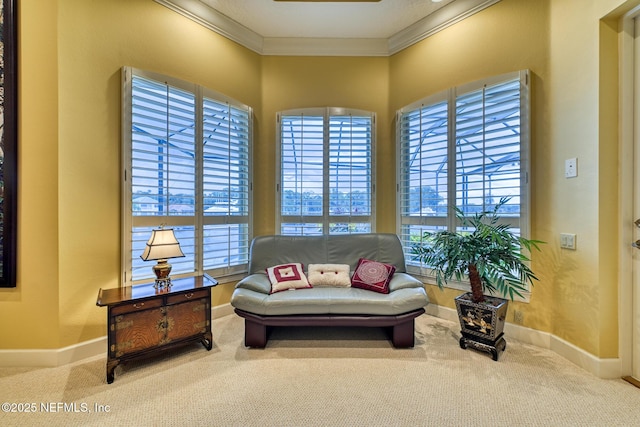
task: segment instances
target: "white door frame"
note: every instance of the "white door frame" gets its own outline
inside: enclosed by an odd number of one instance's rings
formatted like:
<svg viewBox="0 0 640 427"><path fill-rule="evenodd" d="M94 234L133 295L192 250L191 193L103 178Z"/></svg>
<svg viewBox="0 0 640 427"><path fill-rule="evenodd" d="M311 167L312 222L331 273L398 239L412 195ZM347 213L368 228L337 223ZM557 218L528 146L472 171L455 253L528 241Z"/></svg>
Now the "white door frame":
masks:
<svg viewBox="0 0 640 427"><path fill-rule="evenodd" d="M640 157L634 147L635 98L640 99L640 87L634 83L635 77L634 64L636 60L634 50L635 18L640 18L640 6L626 14L621 20L621 31L619 40L620 58L619 76L620 140L619 160L620 164L620 184L619 188L620 204L620 219L619 224L620 240L619 293L618 297L619 303L618 319L619 329L619 353L621 377L636 375L636 380L640 380L640 366L634 366L634 352L640 352L636 337L640 337L639 325L636 320L640 314L640 306L633 300L639 296L634 294L633 284L634 276L634 256L638 257L640 253L630 245L637 237L637 229L633 224L635 212L635 193L640 191L635 189L635 174L640 172Z"/></svg>

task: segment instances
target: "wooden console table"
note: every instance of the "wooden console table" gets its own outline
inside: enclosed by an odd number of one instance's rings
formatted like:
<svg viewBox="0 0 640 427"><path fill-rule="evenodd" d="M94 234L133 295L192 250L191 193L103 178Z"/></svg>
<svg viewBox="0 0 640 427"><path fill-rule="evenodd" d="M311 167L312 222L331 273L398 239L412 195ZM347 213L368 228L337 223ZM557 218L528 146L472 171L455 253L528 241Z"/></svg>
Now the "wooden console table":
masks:
<svg viewBox="0 0 640 427"><path fill-rule="evenodd" d="M160 290L154 288L153 283L124 287L99 290L96 306L107 306L108 342L106 373L107 383L112 383L114 379L114 370L121 362L161 352L173 347L200 340L207 350L212 349L211 315L211 288L219 283L209 276L196 276L180 279L174 279L170 289Z"/></svg>

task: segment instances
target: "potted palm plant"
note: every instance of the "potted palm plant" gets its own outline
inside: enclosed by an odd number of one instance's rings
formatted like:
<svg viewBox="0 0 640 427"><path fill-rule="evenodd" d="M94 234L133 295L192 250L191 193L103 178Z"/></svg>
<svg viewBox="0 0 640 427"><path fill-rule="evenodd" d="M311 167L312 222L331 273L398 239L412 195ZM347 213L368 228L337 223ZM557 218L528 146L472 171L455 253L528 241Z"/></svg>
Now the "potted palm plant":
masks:
<svg viewBox="0 0 640 427"><path fill-rule="evenodd" d="M493 359L497 361L499 352L505 350L506 342L503 337L503 331L509 299L513 300L516 296L522 297L522 293L537 278L529 266L529 259L523 251L531 253L532 249L539 250L540 241L523 238L510 231L510 225L503 221L498 213L501 207L508 202L509 198L501 198L492 210L467 215L457 207L454 208L462 231L441 231L424 233L423 242L412 247L414 256L432 269L435 274L436 282L441 289L451 278L460 281L467 277L472 291L463 294L456 298L456 306L462 330L460 345L463 349L470 345L475 348L492 353ZM492 296L497 293L504 298Z"/></svg>

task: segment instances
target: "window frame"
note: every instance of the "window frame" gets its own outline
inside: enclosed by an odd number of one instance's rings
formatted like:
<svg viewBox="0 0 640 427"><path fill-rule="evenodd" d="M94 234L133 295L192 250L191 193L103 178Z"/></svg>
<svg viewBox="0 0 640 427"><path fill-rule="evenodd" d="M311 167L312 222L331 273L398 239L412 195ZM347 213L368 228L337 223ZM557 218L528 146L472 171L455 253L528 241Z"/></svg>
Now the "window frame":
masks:
<svg viewBox="0 0 640 427"><path fill-rule="evenodd" d="M133 234L134 222L139 227L147 227L156 228L161 225L169 227L194 226L194 250L193 271L185 272L173 272L172 277L183 277L206 274L213 276L221 283L237 280L247 271L249 244L253 236L252 208L253 204L253 109L229 97L207 88L172 77L131 67L123 67L121 72L122 96L122 172L121 176L122 190L122 248L121 252L122 286L129 286L154 280L151 276L133 280L132 270L134 257L140 255L133 252ZM195 210L193 215L148 215L140 216L134 221L133 209L132 155L133 143L132 131L133 111L133 76L153 81L192 94L194 98L194 142L195 164L194 168L195 180ZM210 100L220 104L228 104L229 110L236 109L247 111L247 137L246 156L247 184L246 215L205 215L204 210L204 136L204 100ZM209 225L226 224L246 224L246 241L242 239L247 255L243 263L227 265L223 268L204 268L205 227ZM152 263L148 263L151 272Z"/></svg>
<svg viewBox="0 0 640 427"><path fill-rule="evenodd" d="M369 166L370 212L366 217L369 224L369 232L375 232L376 224L375 206L376 198L376 116L374 112L356 109L336 107L312 107L286 110L276 113L276 151L275 155L276 165L276 178L275 229L282 234L282 226L284 218L290 216L282 214L282 191L283 187L282 150L283 143L282 136L282 116L315 116L323 118L323 162L324 166L323 177L323 213L318 222L323 222L323 230L320 235L330 235L330 226L331 222L341 222L354 223L359 216L345 215L331 215L328 207L330 199L327 192L330 188L331 175L327 163L330 153L330 125L331 117L339 116L370 117L371 121L370 126ZM335 234L351 234L351 231L346 233L332 233ZM300 222L304 224L313 224L313 222ZM305 218L302 214L298 218ZM307 214L306 218L313 217Z"/></svg>
<svg viewBox="0 0 640 427"><path fill-rule="evenodd" d="M426 97L399 109L396 114L396 229L399 236L403 239L403 226L407 225L440 226L450 230L455 230L459 224L451 207L457 204L456 141L456 102L459 97L486 88L516 80L520 83L520 146L520 188L519 232L521 236L529 238L531 209L530 188L531 107L530 102L531 94L529 69L515 72L506 73L454 87ZM447 102L447 179L447 217L429 217L422 214L403 222L408 215L403 216L403 204L407 203L404 180L406 169L403 164L402 150L404 146L402 137L403 125L403 116L422 108L432 106L443 102ZM410 248L404 240L403 245L407 262L407 271L422 278L426 283L435 284L435 279L429 268L410 261ZM449 281L446 287L461 290L468 290L468 282ZM530 293L525 292L524 301L528 300Z"/></svg>

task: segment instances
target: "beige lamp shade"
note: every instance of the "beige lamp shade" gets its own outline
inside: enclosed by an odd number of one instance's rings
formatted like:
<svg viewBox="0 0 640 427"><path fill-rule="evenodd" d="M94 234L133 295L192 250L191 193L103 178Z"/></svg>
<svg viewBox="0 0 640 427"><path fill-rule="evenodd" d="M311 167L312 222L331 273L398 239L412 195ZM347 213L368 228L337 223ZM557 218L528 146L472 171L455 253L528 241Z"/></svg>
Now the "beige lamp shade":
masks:
<svg viewBox="0 0 640 427"><path fill-rule="evenodd" d="M173 229L167 229L161 228L152 230L152 234L146 245L145 249L141 257L144 261L151 260L156 260L173 258L185 256L180 247L180 245L175 236Z"/></svg>

